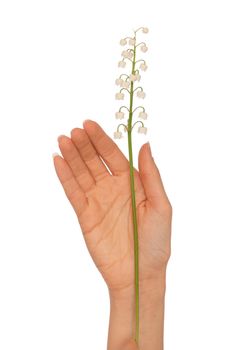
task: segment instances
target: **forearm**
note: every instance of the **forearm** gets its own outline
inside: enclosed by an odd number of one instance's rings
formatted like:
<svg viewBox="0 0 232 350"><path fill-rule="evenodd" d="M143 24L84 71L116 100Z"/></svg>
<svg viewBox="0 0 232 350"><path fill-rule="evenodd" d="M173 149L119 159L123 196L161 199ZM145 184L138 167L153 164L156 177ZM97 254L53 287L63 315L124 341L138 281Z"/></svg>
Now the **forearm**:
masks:
<svg viewBox="0 0 232 350"><path fill-rule="evenodd" d="M164 311L165 289L165 271L157 276L150 280L142 281L140 283L140 311L139 350L163 350ZM135 312L134 303L135 297L134 288L129 288L119 292L109 291L110 299L110 314L108 338L108 345L107 350L121 350L120 347L126 340L134 338L135 322Z"/></svg>

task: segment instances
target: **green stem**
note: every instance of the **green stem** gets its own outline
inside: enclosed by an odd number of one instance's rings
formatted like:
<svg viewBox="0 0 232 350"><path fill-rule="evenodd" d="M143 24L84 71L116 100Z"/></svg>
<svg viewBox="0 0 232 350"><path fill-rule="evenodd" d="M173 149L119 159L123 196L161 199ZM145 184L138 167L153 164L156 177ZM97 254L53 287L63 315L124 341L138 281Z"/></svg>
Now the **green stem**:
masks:
<svg viewBox="0 0 232 350"><path fill-rule="evenodd" d="M135 191L134 176L133 157L132 146L132 127L133 105L133 93L134 95L133 87L134 83L132 80L130 88L130 105L129 109L128 130L128 149L129 153L130 175L131 192L132 206L133 224L134 236L134 266L135 288L135 340L138 345L139 343L139 249L137 220L136 205ZM134 45L134 52L132 66L132 75L135 71L136 53L136 42ZM135 34L135 42L136 40L136 32Z"/></svg>

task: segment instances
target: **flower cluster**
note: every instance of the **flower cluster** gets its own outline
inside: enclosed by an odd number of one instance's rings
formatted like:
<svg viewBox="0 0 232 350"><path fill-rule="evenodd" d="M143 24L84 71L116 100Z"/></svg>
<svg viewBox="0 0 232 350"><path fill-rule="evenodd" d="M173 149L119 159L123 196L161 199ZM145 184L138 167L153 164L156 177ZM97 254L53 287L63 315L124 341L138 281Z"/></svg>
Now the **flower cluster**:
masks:
<svg viewBox="0 0 232 350"><path fill-rule="evenodd" d="M148 28L141 27L134 31L134 37L126 37L120 40L120 45L124 46L128 45L127 49L124 49L121 54L122 58L118 63L118 68L123 68L127 67L128 62L131 67L131 70L129 74L122 74L115 80L115 84L121 88L115 95L116 100L124 100L125 94L129 93L128 94L130 98L130 103L129 107L125 106L121 106L115 114L116 119L124 119L126 111L128 115L127 125L122 123L118 125L117 129L114 133L114 138L118 139L122 137L122 132L119 130L122 125L124 132L131 132L136 123L142 124L138 128L138 132L146 134L147 129L144 124L141 120L136 121L132 126L132 118L134 114L137 110L141 110L140 111L137 117L144 120L147 119L147 114L143 106L139 106L133 109L133 99L136 91L136 97L143 99L147 96L146 95L141 86L134 88L134 85L141 81L141 71L145 72L148 68L145 59L137 59L136 55L139 48L143 54L147 52L148 48L145 42L137 43L137 32L141 31L145 34L148 33Z"/></svg>

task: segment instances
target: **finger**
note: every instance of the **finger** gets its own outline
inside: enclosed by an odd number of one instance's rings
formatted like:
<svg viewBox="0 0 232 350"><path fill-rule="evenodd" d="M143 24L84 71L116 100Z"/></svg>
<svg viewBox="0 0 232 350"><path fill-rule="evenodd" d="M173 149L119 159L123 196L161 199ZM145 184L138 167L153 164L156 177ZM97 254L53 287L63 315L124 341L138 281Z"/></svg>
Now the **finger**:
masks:
<svg viewBox="0 0 232 350"><path fill-rule="evenodd" d="M95 183L94 179L93 178L81 157L79 153L74 144L70 138L64 135L62 135L58 137L59 147L64 158L67 162L71 169L77 181L80 185L84 192L86 192L90 190Z"/></svg>
<svg viewBox="0 0 232 350"><path fill-rule="evenodd" d="M57 175L60 181L67 196L78 216L80 216L83 211L84 211L88 203L85 195L79 184L77 182L69 166L65 160L62 157L55 153L53 156L54 160L54 164Z"/></svg>
<svg viewBox="0 0 232 350"><path fill-rule="evenodd" d="M109 168L113 175L120 175L121 173L129 170L129 163L127 159L116 144L104 131L96 122L90 120L86 120L83 124L84 128L88 135L92 143L99 154L103 159Z"/></svg>
<svg viewBox="0 0 232 350"><path fill-rule="evenodd" d="M150 148L149 143L144 143L139 152L139 157L138 161L139 171L140 177L148 200L152 205L157 206L165 205L168 201L167 195L166 195L160 174L158 169L153 159Z"/></svg>
<svg viewBox="0 0 232 350"><path fill-rule="evenodd" d="M98 181L103 178L107 176L110 176L110 174L106 167L98 155L89 138L87 134L84 129L78 128L74 128L71 132L71 137L82 158L90 171L95 180Z"/></svg>

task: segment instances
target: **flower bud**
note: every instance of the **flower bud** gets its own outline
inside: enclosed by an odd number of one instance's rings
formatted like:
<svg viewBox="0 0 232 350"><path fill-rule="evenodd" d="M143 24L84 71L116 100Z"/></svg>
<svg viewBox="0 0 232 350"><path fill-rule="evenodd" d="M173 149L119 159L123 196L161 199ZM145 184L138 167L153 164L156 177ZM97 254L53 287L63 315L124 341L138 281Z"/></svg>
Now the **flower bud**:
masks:
<svg viewBox="0 0 232 350"><path fill-rule="evenodd" d="M143 33L147 34L149 31L148 27L147 29L145 26L142 30Z"/></svg>

